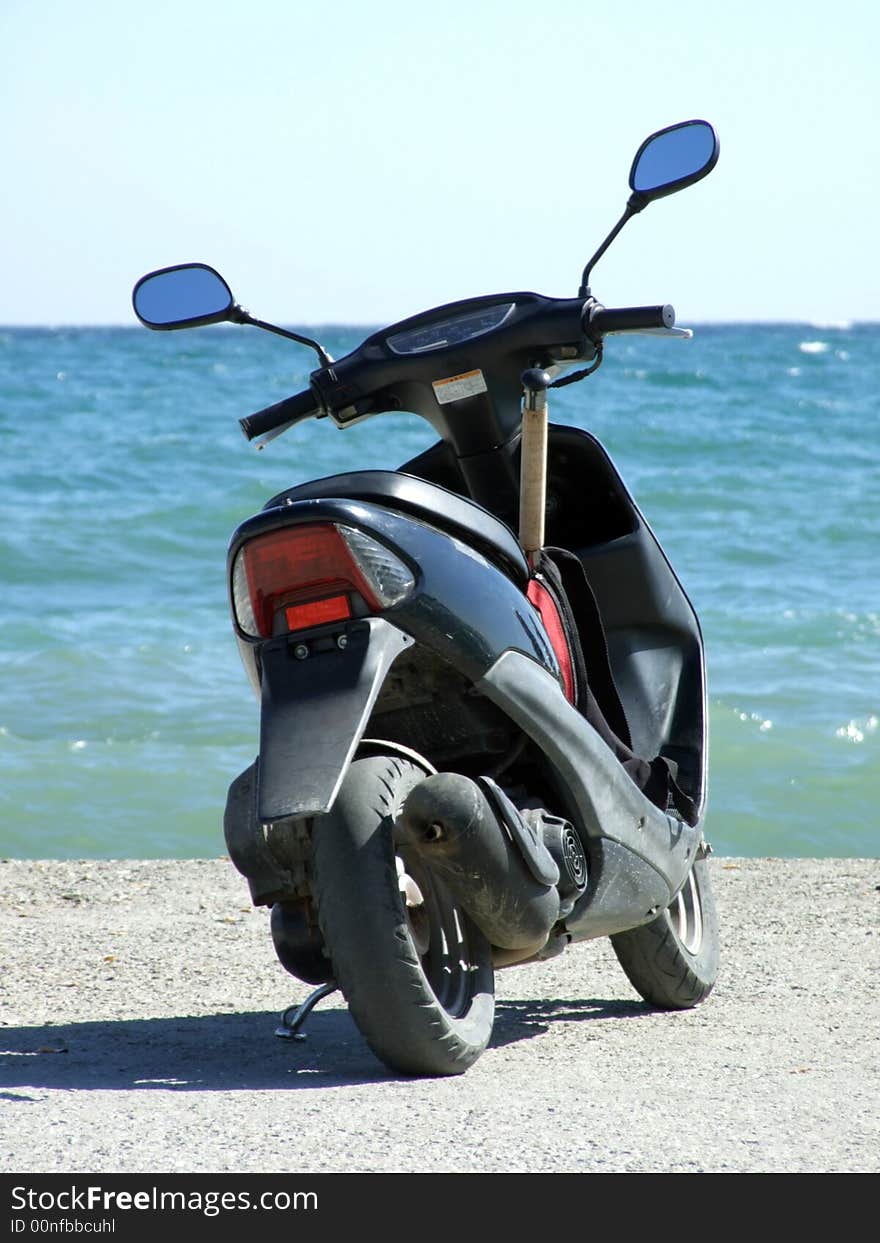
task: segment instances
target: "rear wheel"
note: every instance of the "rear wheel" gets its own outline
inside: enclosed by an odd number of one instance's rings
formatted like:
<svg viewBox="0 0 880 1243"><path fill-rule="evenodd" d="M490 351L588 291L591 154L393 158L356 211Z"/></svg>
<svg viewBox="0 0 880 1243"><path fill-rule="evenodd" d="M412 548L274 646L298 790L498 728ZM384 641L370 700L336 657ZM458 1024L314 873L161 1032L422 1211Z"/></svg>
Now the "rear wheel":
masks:
<svg viewBox="0 0 880 1243"><path fill-rule="evenodd" d="M685 1009L694 1007L709 995L717 977L719 958L719 936L718 919L705 858L698 858L683 887L669 908L650 924L610 937L617 958L630 981L645 1000L663 1009Z"/></svg>
<svg viewBox="0 0 880 1243"><path fill-rule="evenodd" d="M394 823L407 793L427 775L415 762L390 754L365 756L352 762L331 812L314 821L314 891L322 934L332 961L334 974L357 1025L378 1057L395 1071L416 1075L449 1075L462 1073L475 1061L490 1039L494 1017L494 980L490 945L453 900L441 880L395 839Z"/></svg>

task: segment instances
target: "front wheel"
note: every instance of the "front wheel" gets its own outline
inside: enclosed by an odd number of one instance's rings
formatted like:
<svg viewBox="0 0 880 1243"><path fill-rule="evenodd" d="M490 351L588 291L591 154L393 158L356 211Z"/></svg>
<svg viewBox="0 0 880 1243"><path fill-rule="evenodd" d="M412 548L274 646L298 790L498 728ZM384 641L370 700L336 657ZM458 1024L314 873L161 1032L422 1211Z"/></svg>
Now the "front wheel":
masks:
<svg viewBox="0 0 880 1243"><path fill-rule="evenodd" d="M610 937L613 948L626 976L645 1001L664 1009L685 1009L694 1007L709 995L717 977L719 958L719 930L718 921L706 859L698 857L679 893L667 910L649 924Z"/></svg>
<svg viewBox="0 0 880 1243"><path fill-rule="evenodd" d="M488 1044L494 1020L494 979L490 945L448 893L441 880L395 838L395 822L407 793L428 774L413 762L392 754L363 756L352 763L331 811L313 822L314 888L320 926L337 981L359 1028L376 1055L392 1069L411 1075L452 1075L464 1072Z"/></svg>

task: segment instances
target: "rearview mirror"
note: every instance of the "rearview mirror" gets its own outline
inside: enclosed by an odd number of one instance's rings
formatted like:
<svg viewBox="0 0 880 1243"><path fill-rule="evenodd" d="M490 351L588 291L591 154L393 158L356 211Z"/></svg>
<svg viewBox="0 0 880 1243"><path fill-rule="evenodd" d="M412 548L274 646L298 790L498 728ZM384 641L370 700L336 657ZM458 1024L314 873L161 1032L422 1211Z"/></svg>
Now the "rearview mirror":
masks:
<svg viewBox="0 0 880 1243"><path fill-rule="evenodd" d="M213 268L203 264L185 264L158 270L142 277L135 286L132 294L134 311L140 321L148 327L161 330L200 326L228 320L235 305L232 293L225 281Z"/></svg>
<svg viewBox="0 0 880 1243"><path fill-rule="evenodd" d="M592 269L630 218L644 209L649 202L673 193L694 183L707 175L717 163L719 152L718 140L711 124L702 120L691 120L668 127L649 136L638 149L630 171L629 185L632 192L622 216L588 262L583 271L579 296L586 297L590 295L589 280Z"/></svg>
<svg viewBox="0 0 880 1243"><path fill-rule="evenodd" d="M634 194L646 202L668 195L686 187L706 176L716 164L719 152L718 141L713 127L706 121L692 120L669 127L650 136L639 148L630 171L629 185Z"/></svg>

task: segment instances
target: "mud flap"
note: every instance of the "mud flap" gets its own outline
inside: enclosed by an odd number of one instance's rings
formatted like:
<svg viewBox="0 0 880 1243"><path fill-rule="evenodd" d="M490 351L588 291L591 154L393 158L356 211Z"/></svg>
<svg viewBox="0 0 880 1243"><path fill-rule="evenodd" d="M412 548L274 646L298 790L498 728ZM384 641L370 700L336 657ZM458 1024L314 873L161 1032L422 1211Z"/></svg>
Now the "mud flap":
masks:
<svg viewBox="0 0 880 1243"><path fill-rule="evenodd" d="M414 641L385 619L371 618L348 626L344 646L312 644L308 657L300 660L295 653L305 645L286 636L264 643L260 653L262 665L260 755L258 771L257 816L262 825L288 818L302 818L329 812L360 739L389 668L399 654Z"/></svg>

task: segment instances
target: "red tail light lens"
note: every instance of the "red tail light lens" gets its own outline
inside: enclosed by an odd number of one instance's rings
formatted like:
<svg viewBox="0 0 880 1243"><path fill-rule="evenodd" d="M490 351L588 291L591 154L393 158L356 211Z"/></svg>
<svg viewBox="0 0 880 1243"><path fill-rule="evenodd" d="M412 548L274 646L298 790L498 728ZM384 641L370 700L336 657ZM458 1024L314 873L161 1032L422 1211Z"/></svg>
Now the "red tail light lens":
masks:
<svg viewBox="0 0 880 1243"><path fill-rule="evenodd" d="M298 630L351 617L358 596L369 612L376 612L404 598L415 582L407 566L378 541L352 528L331 524L290 525L252 538L239 549L233 569L233 605L238 625L251 636L267 638L275 632L275 618L282 611L287 630Z"/></svg>
<svg viewBox="0 0 880 1243"><path fill-rule="evenodd" d="M313 602L286 606L284 610L288 629L294 631L349 618L352 614L350 601L347 595L342 594Z"/></svg>
<svg viewBox="0 0 880 1243"><path fill-rule="evenodd" d="M552 646L560 665L566 698L571 702L575 703L576 693L574 671L568 641L560 614L552 595L539 581L533 578L528 582L527 595L530 602L538 609Z"/></svg>

